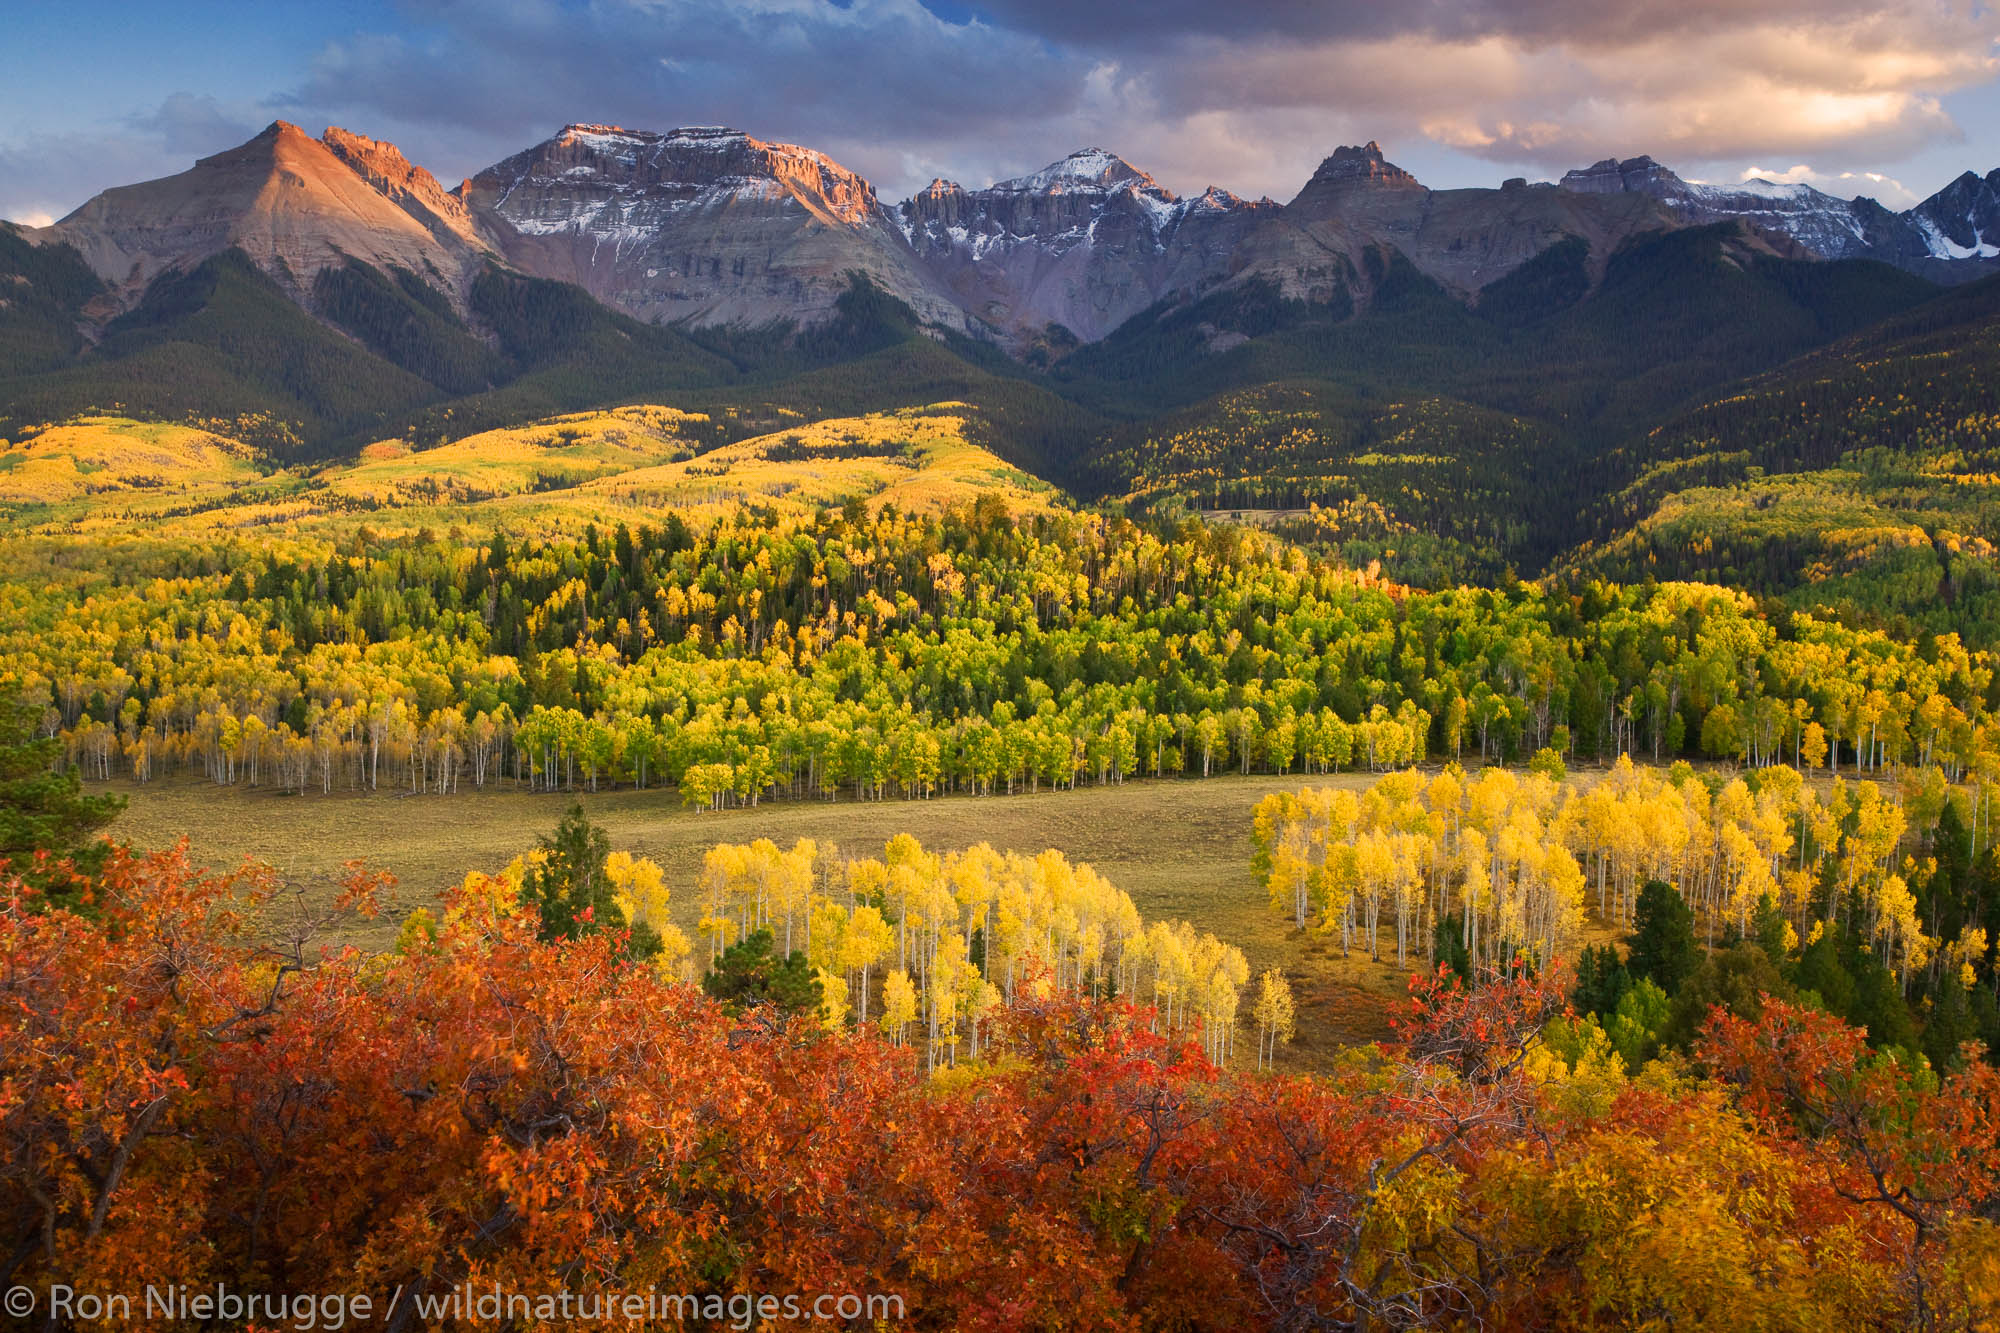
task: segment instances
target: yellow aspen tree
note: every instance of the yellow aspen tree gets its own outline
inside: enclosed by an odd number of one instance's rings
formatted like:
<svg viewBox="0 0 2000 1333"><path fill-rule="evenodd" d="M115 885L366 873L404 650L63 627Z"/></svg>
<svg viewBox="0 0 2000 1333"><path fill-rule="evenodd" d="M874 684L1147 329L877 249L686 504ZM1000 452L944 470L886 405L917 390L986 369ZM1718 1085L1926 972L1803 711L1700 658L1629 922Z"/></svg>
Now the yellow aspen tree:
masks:
<svg viewBox="0 0 2000 1333"><path fill-rule="evenodd" d="M884 1010L877 1023L881 1031L894 1045L900 1046L904 1044L909 1024L918 1018L918 999L916 990L907 972L899 968L889 972L885 978L883 989Z"/></svg>
<svg viewBox="0 0 2000 1333"><path fill-rule="evenodd" d="M843 1028L850 1009L848 994L848 984L845 978L834 972L824 968L815 969L815 977L820 989L823 1026L829 1031L837 1032Z"/></svg>
<svg viewBox="0 0 2000 1333"><path fill-rule="evenodd" d="M1274 1063L1276 1047L1280 1044L1289 1044L1295 1034L1295 1007L1291 988L1282 971L1274 966L1261 975L1254 1011L1259 1027L1259 1069L1267 1068Z"/></svg>
<svg viewBox="0 0 2000 1333"><path fill-rule="evenodd" d="M858 1024L867 1022L869 970L886 955L895 941L895 932L876 907L869 905L856 906L848 919L839 944L838 958L842 972L859 972L859 979L855 999Z"/></svg>

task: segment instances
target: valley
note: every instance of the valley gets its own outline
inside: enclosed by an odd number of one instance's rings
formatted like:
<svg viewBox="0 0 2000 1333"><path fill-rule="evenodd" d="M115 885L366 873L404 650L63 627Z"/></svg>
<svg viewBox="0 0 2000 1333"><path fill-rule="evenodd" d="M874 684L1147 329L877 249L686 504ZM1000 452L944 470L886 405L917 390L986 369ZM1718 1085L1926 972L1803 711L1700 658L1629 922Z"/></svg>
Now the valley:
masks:
<svg viewBox="0 0 2000 1333"><path fill-rule="evenodd" d="M281 122L172 176L111 188L42 227L0 223L0 1126L0 1202L25 1219L10 1268L42 1279L144 1266L193 1285L564 1283L616 1293L880 1286L933 1327L1789 1327L1992 1324L2000 1184L2000 173L1966 173L1903 209L1785 179L1693 180L1644 155L1483 188L1431 189L1374 143L1334 146L1286 200L1173 189L1101 146L981 185L939 178L899 203L826 152L714 125L647 130L582 119L449 187L384 139Z"/></svg>

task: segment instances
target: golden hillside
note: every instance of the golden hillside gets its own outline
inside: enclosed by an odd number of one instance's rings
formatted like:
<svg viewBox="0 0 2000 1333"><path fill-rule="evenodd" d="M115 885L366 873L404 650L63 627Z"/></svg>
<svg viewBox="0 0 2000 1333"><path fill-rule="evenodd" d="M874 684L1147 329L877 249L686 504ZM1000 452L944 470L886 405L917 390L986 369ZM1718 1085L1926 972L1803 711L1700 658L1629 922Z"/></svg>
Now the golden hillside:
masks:
<svg viewBox="0 0 2000 1333"><path fill-rule="evenodd" d="M948 402L894 412L808 423L696 453L706 417L663 406L636 406L562 416L418 451L397 439L370 444L354 461L313 468L261 469L251 447L208 432L102 416L58 425L0 454L0 503L19 506L11 517L14 531L120 534L185 535L232 530L291 535L341 535L363 524L383 534L452 526L563 529L594 522L646 523L672 510L693 521L752 506L780 517L853 502L927 512L997 491L1017 510L1045 509L1058 493L968 439L972 408Z"/></svg>
<svg viewBox="0 0 2000 1333"><path fill-rule="evenodd" d="M215 495L262 479L255 449L223 436L191 427L141 422L116 417L92 416L49 427L19 442L0 443L0 505L59 505L79 499L137 494L182 502Z"/></svg>

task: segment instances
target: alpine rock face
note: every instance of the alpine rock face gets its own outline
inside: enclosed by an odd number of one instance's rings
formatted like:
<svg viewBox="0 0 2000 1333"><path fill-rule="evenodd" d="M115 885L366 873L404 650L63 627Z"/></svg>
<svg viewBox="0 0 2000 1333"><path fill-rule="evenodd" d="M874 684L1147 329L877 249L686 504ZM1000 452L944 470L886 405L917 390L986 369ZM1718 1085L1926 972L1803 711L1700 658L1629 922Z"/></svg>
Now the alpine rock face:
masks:
<svg viewBox="0 0 2000 1333"><path fill-rule="evenodd" d="M529 273L577 283L610 305L645 321L756 326L782 320L811 322L830 313L851 272L861 272L929 320L963 328L964 318L957 304L923 271L895 219L867 181L814 150L758 140L733 129L694 127L659 133L577 123L544 142L481 172L461 188L468 211L495 236L508 261Z"/></svg>
<svg viewBox="0 0 2000 1333"><path fill-rule="evenodd" d="M900 207L901 225L916 253L967 311L1011 340L1027 339L1056 324L1085 341L1099 339L1126 320L1169 295L1196 292L1226 277L1239 244L1250 229L1277 209L1269 200L1251 202L1214 187L1193 198L1178 198L1119 156L1100 148L1082 149L1038 172L973 191L940 179Z"/></svg>
<svg viewBox="0 0 2000 1333"><path fill-rule="evenodd" d="M1513 181L1498 189L1429 190L1408 172L1386 160L1376 142L1340 147L1325 160L1297 196L1253 236L1238 262L1240 271L1273 279L1287 296L1310 301L1336 301L1343 292L1365 305L1390 249L1451 292L1467 298L1565 238L1581 237L1588 243L1594 272L1625 237L1670 223L1655 203L1642 197L1596 198Z"/></svg>
<svg viewBox="0 0 2000 1333"><path fill-rule="evenodd" d="M2000 169L1982 178L1968 171L1912 210L1908 216L1923 235L1927 251L1934 258L1950 260L1992 260L2000 257Z"/></svg>
<svg viewBox="0 0 2000 1333"><path fill-rule="evenodd" d="M320 143L387 199L401 207L443 243L459 242L469 247L483 249L488 247L458 192L447 192L429 172L410 164L396 146L333 126L324 133Z"/></svg>
<svg viewBox="0 0 2000 1333"><path fill-rule="evenodd" d="M112 289L118 305L130 306L161 273L191 267L227 248L237 247L296 300L304 302L317 272L357 259L382 267L403 267L456 295L467 275L491 251L465 214L428 173L409 164L393 147L334 129L318 140L281 120L239 147L205 158L179 175L105 191L55 223L30 234L32 240L70 244Z"/></svg>
<svg viewBox="0 0 2000 1333"><path fill-rule="evenodd" d="M1657 200L1684 226L1738 220L1769 234L1790 238L1811 255L1823 259L1876 259L1939 281L1965 280L1992 269L1985 261L2000 259L2000 170L1983 179L1969 172L1910 211L1895 213L1868 196L1845 200L1804 183L1784 183L1755 178L1734 184L1691 183L1648 156L1619 161L1610 159L1567 173L1558 185L1566 192L1596 195L1634 193Z"/></svg>

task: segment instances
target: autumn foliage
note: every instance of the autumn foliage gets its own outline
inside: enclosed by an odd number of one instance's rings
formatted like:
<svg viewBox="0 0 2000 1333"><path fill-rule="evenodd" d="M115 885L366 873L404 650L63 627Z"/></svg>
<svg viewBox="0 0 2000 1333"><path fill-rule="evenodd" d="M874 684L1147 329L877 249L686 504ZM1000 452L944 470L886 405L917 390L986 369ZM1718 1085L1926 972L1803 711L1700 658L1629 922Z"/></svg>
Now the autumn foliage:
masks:
<svg viewBox="0 0 2000 1333"><path fill-rule="evenodd" d="M111 857L74 911L10 884L0 914L0 1185L8 1282L125 1288L170 1281L296 1291L404 1289L398 1321L417 1325L408 1294L473 1282L527 1291L880 1292L903 1298L909 1328L1855 1327L1976 1326L2000 1317L1995 1073L1977 1061L1947 1079L1879 1059L1837 1022L1772 1003L1757 1026L1718 1016L1695 1067L1628 1078L1618 1062L1553 1056L1538 1036L1563 1005L1559 971L1490 970L1472 987L1427 974L1416 985L1401 1041L1312 1078L1225 1073L1125 1003L1083 998L1025 976L997 1015L983 1058L926 1076L918 1053L867 1029L851 1034L726 1009L628 952L612 931L544 943L534 910L472 882L393 955L317 948L319 921L268 881L200 876L179 851ZM368 911L377 885L357 875L341 910ZM243 903L261 899L258 936L245 932Z"/></svg>

